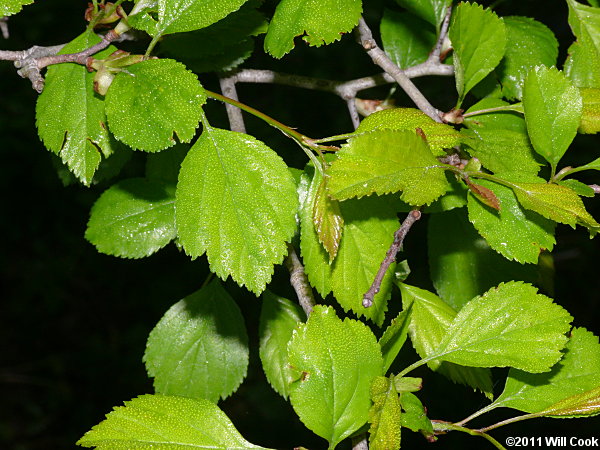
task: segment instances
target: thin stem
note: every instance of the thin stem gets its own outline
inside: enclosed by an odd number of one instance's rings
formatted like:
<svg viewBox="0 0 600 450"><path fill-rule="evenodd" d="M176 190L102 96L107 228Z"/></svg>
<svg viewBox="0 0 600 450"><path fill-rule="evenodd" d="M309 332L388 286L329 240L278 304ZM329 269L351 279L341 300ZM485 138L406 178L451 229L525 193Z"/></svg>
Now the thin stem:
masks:
<svg viewBox="0 0 600 450"><path fill-rule="evenodd" d="M456 422L455 425L462 426L474 419L496 408L496 404L492 403L477 411L466 418L459 422Z"/></svg>
<svg viewBox="0 0 600 450"><path fill-rule="evenodd" d="M242 113L240 109L233 105L226 103L225 105L230 125L230 130L245 133L246 130ZM221 90L223 95L234 100L239 101L237 92L234 80L230 77L224 77L219 79Z"/></svg>
<svg viewBox="0 0 600 450"><path fill-rule="evenodd" d="M413 370L423 365L436 358L437 356L436 354L436 357L429 357L419 360L402 370L396 377L400 378L404 376Z"/></svg>
<svg viewBox="0 0 600 450"><path fill-rule="evenodd" d="M426 98L399 67L391 61L385 52L379 48L373 37L370 29L363 18L361 17L358 25L356 29L360 43L374 62L393 78L413 101L417 107L435 121L441 123L442 120L440 116L441 112L432 106Z"/></svg>
<svg viewBox="0 0 600 450"><path fill-rule="evenodd" d="M379 268L374 280L371 285L368 291L364 294L362 304L366 308L372 306L375 295L380 291L382 281L390 265L395 261L397 253L399 252L406 236L413 224L421 218L421 212L418 210L411 210L402 223L400 227L394 234L394 240Z"/></svg>
<svg viewBox="0 0 600 450"><path fill-rule="evenodd" d="M438 434L442 434L451 431L458 431L466 433L473 436L477 436L482 437L487 440L491 443L498 449L502 450L506 450L506 448L491 436L486 433L482 430L475 430L455 425L450 423L439 421L432 420L432 423L434 427L434 431Z"/></svg>
<svg viewBox="0 0 600 450"><path fill-rule="evenodd" d="M153 38L148 46L144 55L147 59L148 58L156 45L162 36L162 35L159 34Z"/></svg>
<svg viewBox="0 0 600 450"><path fill-rule="evenodd" d="M440 31L439 35L433 50L429 58L435 58L439 63L442 48L448 32L450 20L452 12L452 7L451 5L446 8L446 12Z"/></svg>
<svg viewBox="0 0 600 450"><path fill-rule="evenodd" d="M299 303L303 309L307 317L309 316L316 302L303 266L292 244L288 243L288 255L285 260L285 264L290 273L290 283L294 289L298 297Z"/></svg>
<svg viewBox="0 0 600 450"><path fill-rule="evenodd" d="M487 427L482 428L478 431L486 432L500 427L506 425L518 422L529 419L540 417L543 415L534 413L532 414L527 414L507 419L494 424Z"/></svg>
<svg viewBox="0 0 600 450"><path fill-rule="evenodd" d="M4 16L6 17L0 17L0 31L4 39L9 39L10 35L7 21L8 23L8 17Z"/></svg>
<svg viewBox="0 0 600 450"><path fill-rule="evenodd" d="M478 115L490 113L495 112L507 111L511 111L523 114L524 112L521 102L517 104L502 106L490 108L474 111L469 112L462 115L463 118L466 118Z"/></svg>
<svg viewBox="0 0 600 450"><path fill-rule="evenodd" d="M346 100L347 105L348 109L354 129L356 130L358 127L360 123L360 119L356 105L356 99L357 98L353 97Z"/></svg>

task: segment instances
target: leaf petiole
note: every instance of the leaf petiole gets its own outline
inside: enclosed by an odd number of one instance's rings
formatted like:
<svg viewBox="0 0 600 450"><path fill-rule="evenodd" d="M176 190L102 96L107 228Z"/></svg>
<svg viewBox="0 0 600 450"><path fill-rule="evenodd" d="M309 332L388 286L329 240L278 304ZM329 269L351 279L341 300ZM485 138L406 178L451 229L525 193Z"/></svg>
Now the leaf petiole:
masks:
<svg viewBox="0 0 600 450"><path fill-rule="evenodd" d="M450 423L441 421L432 420L432 424L434 429L435 434L443 434L449 431L460 431L468 434L474 436L478 436L482 437L487 440L491 443L497 448L502 450L506 450L506 448L491 436L483 431L481 430L475 430Z"/></svg>

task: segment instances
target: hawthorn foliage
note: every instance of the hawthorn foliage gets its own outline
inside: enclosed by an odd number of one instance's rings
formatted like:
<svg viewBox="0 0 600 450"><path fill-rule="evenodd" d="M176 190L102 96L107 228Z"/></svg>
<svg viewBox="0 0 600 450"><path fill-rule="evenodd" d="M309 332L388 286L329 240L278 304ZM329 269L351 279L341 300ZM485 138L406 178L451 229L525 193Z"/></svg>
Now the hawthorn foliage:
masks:
<svg viewBox="0 0 600 450"><path fill-rule="evenodd" d="M93 0L85 14L90 25L64 46L25 52L0 52L0 59L15 61L39 92L35 118L41 142L61 161L63 178L86 185L111 182L92 208L85 237L100 252L122 258L146 258L172 243L192 259L205 256L215 276L168 310L149 335L143 360L156 390L119 405L78 441L79 446L101 448L264 448L245 440L217 404L237 391L248 371L250 345L258 345L262 367L273 389L290 402L300 421L333 449L345 439L367 442L372 449L400 449L402 434L409 430L432 442L452 430L486 438L494 447L503 448L487 431L529 418L583 418L600 414L600 342L590 331L573 325L574 318L548 296L540 268L551 255L557 226L568 225L594 237L600 226L585 208L584 199L598 194L600 187L577 180L579 171L600 171L600 158L576 167L560 164L577 134L596 134L600 129L600 6L593 0L586 4L568 0L568 23L575 37L565 61L558 61L558 43L551 29L530 17L501 16L479 4L446 0L397 0L380 12L380 23L368 23L360 16L374 6L367 0L281 0L267 18L264 5L254 0L148 0L108 2ZM332 91L345 99L355 128L327 138L313 139L236 99L235 83L266 81ZM374 63L371 76L354 82L335 82L247 69L243 64L255 50L282 59L298 45L321 46L352 37L352 31ZM422 365L457 383L475 389L490 401L463 421L428 416L419 396L428 384L409 374ZM305 167L290 168L274 148L245 132L242 109L285 133L306 154ZM433 293L411 283L409 252L395 259L408 232L428 214L427 250ZM256 295L262 303L258 343L249 341L241 309L221 283L229 278ZM439 112L409 79L418 76L454 76L455 109ZM395 81L415 104L398 106L389 101L369 102L356 98L357 91ZM275 266L284 262L301 303L269 291ZM467 428L471 420L501 406L518 411L513 419L481 428ZM231 129L216 128L205 108L214 99L227 103ZM147 153L144 176L128 178L121 175L133 152ZM204 89L197 75L218 73L224 95ZM0 16L11 16L33 1L9 0L0 4ZM145 43L145 54L132 54L118 49L127 36ZM493 367L509 368L502 392L494 397ZM408 339L418 355L418 361L397 358ZM402 303L401 313L391 318L387 306L391 298ZM379 28L381 46L374 39L369 26Z"/></svg>

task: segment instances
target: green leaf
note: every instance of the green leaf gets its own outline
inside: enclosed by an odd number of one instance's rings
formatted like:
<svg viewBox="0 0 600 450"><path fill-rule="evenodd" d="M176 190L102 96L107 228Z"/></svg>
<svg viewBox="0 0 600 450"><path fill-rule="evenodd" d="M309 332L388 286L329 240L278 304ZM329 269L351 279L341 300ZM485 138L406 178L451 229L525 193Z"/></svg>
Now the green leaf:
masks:
<svg viewBox="0 0 600 450"><path fill-rule="evenodd" d="M338 157L327 171L329 178L328 185L330 196L342 200L354 197L361 197L375 193L379 195L402 191L401 200L416 206L429 204L446 192L448 186L443 167L435 158L422 138L410 131L380 130L352 138L338 153Z"/></svg>
<svg viewBox="0 0 600 450"><path fill-rule="evenodd" d="M600 89L581 89L580 92L582 99L583 105L581 122L578 129L578 133L593 134L600 132Z"/></svg>
<svg viewBox="0 0 600 450"><path fill-rule="evenodd" d="M446 177L449 184L449 188L447 192L437 200L430 205L422 209L423 212L427 214L432 213L437 213L450 210L457 208L461 208L467 204L467 196L468 190L463 182L457 180L455 175L450 172L446 172Z"/></svg>
<svg viewBox="0 0 600 450"><path fill-rule="evenodd" d="M35 0L3 0L0 6L0 17L13 15L21 11L23 6L33 4Z"/></svg>
<svg viewBox="0 0 600 450"><path fill-rule="evenodd" d="M133 178L120 181L104 192L93 206L85 235L86 239L94 245L99 252L111 255L128 258L140 258L149 256L165 246L176 237L174 204L175 200L175 185L139 178Z"/></svg>
<svg viewBox="0 0 600 450"><path fill-rule="evenodd" d="M229 14L239 9L247 0L223 0L208 2L204 0L136 0L136 13L128 16L128 21L131 26L146 31L152 36L157 37L167 34L197 30L208 26L219 21Z"/></svg>
<svg viewBox="0 0 600 450"><path fill-rule="evenodd" d="M455 69L456 86L459 96L459 105L465 96L475 85L481 81L498 65L504 54L506 42L506 32L503 20L490 10L477 4L465 3L460 3L453 12L449 33L449 37L454 49L453 58Z"/></svg>
<svg viewBox="0 0 600 450"><path fill-rule="evenodd" d="M146 159L145 176L147 179L162 181L169 183L177 183L179 173L182 163L190 148L190 146L186 144L178 144L166 151L149 154Z"/></svg>
<svg viewBox="0 0 600 450"><path fill-rule="evenodd" d="M160 395L142 395L127 402L121 407L116 407L107 415L105 420L96 425L79 440L76 444L85 447L95 447L100 450L159 449L197 448L204 449L226 448L233 449L258 449L262 448L247 442L239 433L226 415L214 404L208 400Z"/></svg>
<svg viewBox="0 0 600 450"><path fill-rule="evenodd" d="M176 195L176 220L179 239L187 254L197 258L206 252L211 269L224 280L229 274L239 285L245 285L257 295L262 292L273 273L273 265L281 262L287 251L286 241L291 239L296 229L295 215L298 203L295 184L283 160L272 150L263 143L248 135L207 127L204 132L191 149L182 164Z"/></svg>
<svg viewBox="0 0 600 450"><path fill-rule="evenodd" d="M538 66L530 71L525 80L523 91L523 104L528 133L534 149L555 167L564 154L576 135L582 116L582 100L579 91L563 73L554 68L549 69L543 66Z"/></svg>
<svg viewBox="0 0 600 450"><path fill-rule="evenodd" d="M266 290L262 296L262 305L259 328L260 346L259 351L263 369L268 381L275 391L287 399L289 395L289 384L292 378L291 370L288 364L288 343L296 326L305 320L305 316L299 306L287 299L275 295Z"/></svg>
<svg viewBox="0 0 600 450"><path fill-rule="evenodd" d="M537 264L541 250L552 250L556 242L554 235L555 224L551 221L534 212L525 210L519 203L511 189L486 180L478 180L479 183L493 192L501 203L500 211L496 211L484 205L472 195L469 196L468 204L469 220L482 237L483 236L491 247L506 258L520 262Z"/></svg>
<svg viewBox="0 0 600 450"><path fill-rule="evenodd" d="M451 148L457 145L461 142L461 134L449 125L438 123L419 110L412 108L394 108L376 112L366 117L360 124L356 132L361 133L377 130L405 130L414 131L419 127L425 136L430 148L436 157L445 155L444 148Z"/></svg>
<svg viewBox="0 0 600 450"><path fill-rule="evenodd" d="M594 197L595 195L594 189L587 185L575 179L567 179L565 180L561 180L556 183L563 186L564 186L574 191L577 195L587 197ZM598 170L600 170L600 166L599 164Z"/></svg>
<svg viewBox="0 0 600 450"><path fill-rule="evenodd" d="M264 47L266 52L277 58L281 58L294 48L294 38L302 34L304 39L310 46L319 46L332 43L340 39L342 34L350 32L358 23L362 10L362 0L345 0L341 2L337 0L313 0L309 1L301 0L282 0L277 6L275 13L270 23L265 40Z"/></svg>
<svg viewBox="0 0 600 450"><path fill-rule="evenodd" d="M421 390L423 386L423 383L421 378L408 377L404 377L394 376L394 384L395 388L398 393L409 392L413 392Z"/></svg>
<svg viewBox="0 0 600 450"><path fill-rule="evenodd" d="M565 355L559 363L554 366L550 372L539 374L532 374L515 369L510 370L503 392L488 408L495 407L508 407L531 413L536 413L544 410L572 396L600 387L600 345L597 337L583 328L576 328L571 331L571 336L565 348Z"/></svg>
<svg viewBox="0 0 600 450"><path fill-rule="evenodd" d="M577 37L577 41L568 50L569 55L565 63L565 72L569 78L573 81L576 86L587 88L600 88L600 8L583 5L573 0L567 0L569 11L568 21L573 33Z"/></svg>
<svg viewBox="0 0 600 450"><path fill-rule="evenodd" d="M513 111L496 111L475 115L464 119L464 125L471 129L476 130L482 129L491 130L508 130L524 134L527 132L526 125L523 115ZM510 106L510 104L498 98L484 98L468 109L466 113L492 108Z"/></svg>
<svg viewBox="0 0 600 450"><path fill-rule="evenodd" d="M370 424L369 435L369 448L373 450L395 450L400 449L401 437L401 428L402 422L399 396L392 381L388 378L379 376L374 379L371 386L370 392L373 403L369 412L369 420Z"/></svg>
<svg viewBox="0 0 600 450"><path fill-rule="evenodd" d="M484 167L494 172L510 172L515 171L526 172L534 175L538 173L540 168L540 164L536 159L535 153L526 132L508 130L504 129L490 128L482 128L463 130L462 134L465 138L463 142L469 147L468 151L471 156L478 158Z"/></svg>
<svg viewBox="0 0 600 450"><path fill-rule="evenodd" d="M342 440L360 428L367 421L370 404L369 392L371 381L382 373L382 358L379 346L374 336L367 326L360 322L346 318L343 322L336 316L333 308L317 305L313 310L306 324L299 326L294 332L288 347L289 355L289 363L301 377L290 385L290 399L294 409L302 421L311 431L328 440L332 449Z"/></svg>
<svg viewBox="0 0 600 450"><path fill-rule="evenodd" d="M600 387L595 387L597 388L573 396L556 403L543 411L536 414L536 416L563 417L567 417L571 418L576 417L590 417L600 414Z"/></svg>
<svg viewBox="0 0 600 450"><path fill-rule="evenodd" d="M572 317L561 307L545 296L537 293L537 288L521 282L508 282L491 289L482 296L475 298L462 308L455 318L439 346L430 357L463 365L479 367L503 367L507 366L535 373L548 371L562 356L560 351L568 339L563 335L569 330Z"/></svg>
<svg viewBox="0 0 600 450"><path fill-rule="evenodd" d="M577 167L577 170L600 170L600 158L598 158L593 161L589 163L582 166ZM563 181L567 181L569 180L565 180Z"/></svg>
<svg viewBox="0 0 600 450"><path fill-rule="evenodd" d="M106 118L104 110L104 100L93 91L93 74L88 72L84 66L73 64L51 65L47 70L45 87L38 99L36 109L36 123L41 140L48 149L59 156L69 169L84 185L89 186L104 154L107 158L114 150L115 144L106 128ZM82 34L63 48L59 54L77 53L100 42L100 38L90 31ZM116 49L112 46L95 56L102 59Z"/></svg>
<svg viewBox="0 0 600 450"><path fill-rule="evenodd" d="M402 426L410 429L415 432L423 431L426 435L433 435L433 427L431 422L427 417L425 409L417 396L409 392L403 392L400 396L400 401L403 413L402 416Z"/></svg>
<svg viewBox="0 0 600 450"><path fill-rule="evenodd" d="M413 346L421 358L427 358L438 346L456 315L456 311L434 294L425 290L405 284L399 284L402 297L403 310L412 306L411 320L409 326L409 334ZM492 393L493 386L490 369L463 367L446 362L432 361L428 363L429 368L442 374L455 382L471 386L482 391L489 397Z"/></svg>
<svg viewBox="0 0 600 450"><path fill-rule="evenodd" d="M344 219L341 213L339 202L329 197L327 193L326 186L327 179L323 178L320 183L315 194L313 209L313 220L319 241L323 246L329 255L330 262L336 257L342 236L344 224Z"/></svg>
<svg viewBox="0 0 600 450"><path fill-rule="evenodd" d="M432 24L438 29L446 14L446 8L451 5L452 1L450 0L395 0L398 4L414 14Z"/></svg>
<svg viewBox="0 0 600 450"><path fill-rule="evenodd" d="M401 311L396 318L392 320L391 324L387 328L379 340L383 357L383 373L385 374L392 364L405 342L406 341L412 308L409 306L408 310Z"/></svg>
<svg viewBox="0 0 600 450"><path fill-rule="evenodd" d="M504 281L517 280L533 282L537 281L537 268L533 266L526 266L509 261L490 248L488 244L475 230L468 220L467 215L464 208L430 216L428 226L428 249L430 273L433 284L439 296L456 310L460 310L466 303L474 297L482 294L490 288ZM496 218L498 213L478 204L478 209L483 209L480 214L485 215L489 214ZM460 236L460 239L449 239L448 236ZM506 210L503 204L502 214ZM478 202L471 198L471 202Z"/></svg>
<svg viewBox="0 0 600 450"><path fill-rule="evenodd" d="M542 183L511 183L511 187L515 193L519 201L524 208L534 211L543 216L551 220L569 225L573 227L578 224L587 228L592 235L600 231L600 226L586 210L581 198L573 191L567 187L554 184Z"/></svg>
<svg viewBox="0 0 600 450"><path fill-rule="evenodd" d="M552 31L543 24L531 18L519 16L503 17L507 35L506 49L504 57L497 69L499 80L502 85L503 96L509 99L521 99L523 92L523 83L529 70L538 65L555 66L558 54L558 43Z"/></svg>
<svg viewBox="0 0 600 450"><path fill-rule="evenodd" d="M301 177L298 189L300 204L299 214L301 234L300 235L300 246L301 254L307 276L310 283L324 299L332 290L332 267L330 257L319 240L314 224L314 209L318 191L323 181L323 177L319 171L309 164L305 172Z"/></svg>
<svg viewBox="0 0 600 450"><path fill-rule="evenodd" d="M254 41L252 37L266 32L267 24L264 16L256 8L258 3L254 1L249 1L237 11L230 14L218 22L206 28L188 33L181 33L165 37L161 42L159 49L160 54L164 53L182 62L190 69L197 73L231 70L240 64L251 55L254 48Z"/></svg>
<svg viewBox="0 0 600 450"><path fill-rule="evenodd" d="M149 335L144 360L149 376L154 378L154 386L157 393L195 398L203 398L214 402L227 397L238 388L246 375L249 355L247 334L243 317L236 303L223 288L218 280L213 280L210 284L173 305L164 315Z"/></svg>
<svg viewBox="0 0 600 450"><path fill-rule="evenodd" d="M425 62L436 42L436 38L435 29L426 22L416 17L412 14L404 12L397 12L389 9L385 9L380 26L381 38L385 52L396 65L403 69Z"/></svg>
<svg viewBox="0 0 600 450"><path fill-rule="evenodd" d="M206 95L195 74L186 69L184 65L174 60L166 59L157 59L144 61L128 67L126 71L117 74L106 95L106 112L111 132L120 140L133 148L151 152L159 151L172 146L176 143L174 135L182 142L190 142L194 136L202 113L201 106L206 102Z"/></svg>

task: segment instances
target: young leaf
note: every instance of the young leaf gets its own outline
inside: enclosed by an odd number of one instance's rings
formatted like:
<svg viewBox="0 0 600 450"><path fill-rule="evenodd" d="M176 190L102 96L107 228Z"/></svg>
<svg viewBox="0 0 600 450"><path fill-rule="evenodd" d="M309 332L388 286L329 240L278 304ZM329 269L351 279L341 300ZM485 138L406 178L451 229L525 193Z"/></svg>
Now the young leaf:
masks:
<svg viewBox="0 0 600 450"><path fill-rule="evenodd" d="M457 145L461 142L461 137L460 133L450 126L446 124L437 123L418 109L410 108L394 108L376 112L366 117L360 124L356 132L363 133L370 131L387 129L394 130L404 130L415 131L418 127L426 139L432 152L436 156L441 156L445 155L444 148L451 148Z"/></svg>
<svg viewBox="0 0 600 450"><path fill-rule="evenodd" d="M435 29L430 25L412 14L404 12L397 12L386 8L380 24L381 39L386 53L394 63L403 69L425 62L436 42L436 38Z"/></svg>
<svg viewBox="0 0 600 450"><path fill-rule="evenodd" d="M402 303L405 310L410 307L412 308L411 319L409 326L409 334L413 346L421 358L427 358L438 346L456 315L456 311L434 294L425 290L412 286L403 283L399 285L402 297ZM493 388L490 369L463 367L446 362L432 361L428 363L429 368L440 373L454 381L480 390L490 397Z"/></svg>
<svg viewBox="0 0 600 450"><path fill-rule="evenodd" d="M327 179L323 178L318 187L315 195L313 209L313 220L319 241L323 246L329 255L330 262L336 257L339 247L344 225L344 219L341 213L339 202L331 198L327 195L326 186Z"/></svg>
<svg viewBox="0 0 600 450"><path fill-rule="evenodd" d="M175 200L175 185L139 178L132 178L121 181L112 186L102 194L93 206L85 235L86 239L94 245L99 252L111 255L128 258L140 258L149 256L165 246L176 237L174 204Z"/></svg>
<svg viewBox="0 0 600 450"><path fill-rule="evenodd" d="M528 133L535 151L544 157L554 168L562 157L576 135L582 116L582 100L579 91L563 73L554 68L549 69L543 66L538 66L530 71L525 80L523 91L523 104Z"/></svg>
<svg viewBox="0 0 600 450"><path fill-rule="evenodd" d="M400 449L402 420L399 396L392 381L386 377L379 376L374 379L371 386L370 392L373 403L369 412L369 421L370 425L369 434L369 448L375 450L395 450Z"/></svg>
<svg viewBox="0 0 600 450"><path fill-rule="evenodd" d="M561 307L545 296L537 293L537 288L521 282L510 282L501 284L469 302L456 316L438 348L434 350L432 356L438 359L464 365L479 367L503 367L508 366L535 373L548 371L562 356L560 351L568 339L563 335L568 331L572 317Z"/></svg>
<svg viewBox="0 0 600 450"><path fill-rule="evenodd" d="M189 152L182 165L176 193L176 221L179 239L187 253L195 258L206 252L212 271L225 280L229 274L237 282L257 294L263 291L273 272L273 265L279 263L287 252L286 241L290 240L296 229L295 215L298 203L295 184L283 160L272 150L263 143L248 135L207 127Z"/></svg>
<svg viewBox="0 0 600 450"><path fill-rule="evenodd" d="M536 416L563 417L567 417L571 418L576 417L590 417L600 414L600 387L597 387L588 391L572 396L552 405L543 411L536 413Z"/></svg>
<svg viewBox="0 0 600 450"><path fill-rule="evenodd" d="M358 23L362 10L362 4L360 0L345 0L343 6L336 0L307 1L303 0L282 0L277 6L275 13L270 23L265 40L264 47L267 52L276 58L281 58L294 48L294 37L304 35L303 39L310 45L319 46L339 40L342 34L350 32Z"/></svg>
<svg viewBox="0 0 600 450"><path fill-rule="evenodd" d="M160 0L150 1L138 0L137 5L149 6L128 17L128 21L131 26L146 31L152 36L157 37L167 34L197 30L208 26L219 21L229 14L239 9L247 0L223 0L208 2L204 0Z"/></svg>
<svg viewBox="0 0 600 450"><path fill-rule="evenodd" d="M507 33L507 41L505 54L497 69L504 97L511 99L522 99L523 83L529 70L538 65L544 65L548 67L555 66L558 54L558 43L552 31L543 24L531 18L519 16L503 17Z"/></svg>
<svg viewBox="0 0 600 450"><path fill-rule="evenodd" d="M554 366L550 372L539 374L532 374L515 369L510 370L503 392L489 407L508 407L531 413L537 413L572 396L600 387L600 345L597 337L583 328L576 328L571 331L571 336L565 348L565 355L559 363Z"/></svg>
<svg viewBox="0 0 600 450"><path fill-rule="evenodd" d="M412 308L412 304L408 309L400 312L396 318L392 320L391 324L387 328L379 340L384 361L383 368L384 375L388 370L406 341Z"/></svg>
<svg viewBox="0 0 600 450"><path fill-rule="evenodd" d="M0 17L13 15L21 11L23 6L31 4L35 1L33 0L4 0L0 5Z"/></svg>
<svg viewBox="0 0 600 450"><path fill-rule="evenodd" d="M401 200L416 206L429 204L446 192L448 186L443 167L435 158L422 138L410 131L380 130L352 138L338 153L340 157L334 161L327 172L329 177L328 188L332 197L342 200L354 197L361 197L375 193L379 195L402 191Z"/></svg>
<svg viewBox="0 0 600 450"><path fill-rule="evenodd" d="M583 106L581 122L578 131L579 133L592 134L598 133L600 130L600 89L581 89L580 93L582 97Z"/></svg>
<svg viewBox="0 0 600 450"><path fill-rule="evenodd" d="M498 65L504 54L506 42L506 32L503 20L490 10L476 4L466 3L460 3L454 11L449 31L449 37L452 43L454 51L453 56L454 60L456 84L460 104L468 92Z"/></svg>
<svg viewBox="0 0 600 450"><path fill-rule="evenodd" d="M144 359L149 376L154 378L154 386L157 393L207 399L214 402L227 397L238 388L246 375L249 355L248 342L244 320L236 303L223 288L218 280L214 280L205 287L181 300L169 309L151 332L148 338Z"/></svg>
<svg viewBox="0 0 600 450"><path fill-rule="evenodd" d="M258 449L264 448L248 443L239 433L226 415L213 403L208 400L159 395L143 395L126 402L125 406L115 407L113 411L106 415L106 419L87 432L76 444L85 447L95 447L99 450L117 450L162 448L166 450L186 447L213 448Z"/></svg>
<svg viewBox="0 0 600 450"><path fill-rule="evenodd" d="M470 195L468 202L469 219L480 235L484 237L491 247L509 260L515 260L521 263L530 263L537 264L541 250L552 250L556 242L554 235L555 223L534 212L525 210L519 203L511 189L486 180L477 180L481 184L494 192L503 207L498 211L492 210Z"/></svg>
<svg viewBox="0 0 600 450"><path fill-rule="evenodd" d="M289 384L292 378L291 370L288 364L288 354L287 347L293 331L299 323L305 320L305 316L300 307L289 300L275 295L266 290L262 296L262 304L259 329L260 343L259 351L263 369L268 381L275 391L287 399L289 395Z"/></svg>
<svg viewBox="0 0 600 450"><path fill-rule="evenodd" d="M467 129L460 132L464 137L463 142L468 146L467 150L471 156L476 157L484 167L496 173L518 171L535 175L539 172L540 166L525 130L521 131L516 131L504 129L482 127L474 129Z"/></svg>
<svg viewBox="0 0 600 450"><path fill-rule="evenodd" d="M431 422L427 417L425 409L417 396L409 392L403 392L400 396L401 407L403 412L402 417L402 426L410 429L415 432L423 431L425 435L433 435L433 427Z"/></svg>
<svg viewBox="0 0 600 450"><path fill-rule="evenodd" d="M45 87L38 99L36 107L36 123L41 140L48 149L59 156L69 169L84 185L89 186L104 154L105 158L113 153L115 145L106 128L106 118L104 110L104 100L93 91L93 74L88 72L84 66L72 64L59 64L50 66L46 75ZM59 54L77 53L100 42L100 38L91 31L84 33L65 46ZM97 59L104 57L115 51L115 47L111 47L96 55Z"/></svg>
<svg viewBox="0 0 600 450"><path fill-rule="evenodd" d="M423 386L423 382L421 378L408 377L404 377L394 376L394 384L395 388L398 393L409 392L415 392L421 390Z"/></svg>
<svg viewBox="0 0 600 450"><path fill-rule="evenodd" d="M524 266L518 263L509 261L492 249L470 224L465 209L456 210L430 216L428 226L428 250L430 273L433 284L439 296L456 310L460 310L469 300L503 281L518 280L533 282L537 281L538 275L536 266ZM498 214L494 211L489 211L475 200L471 199L482 210L480 214L489 214L497 220ZM506 205L500 214L508 214Z"/></svg>
<svg viewBox="0 0 600 450"><path fill-rule="evenodd" d="M206 95L195 74L187 70L184 65L174 60L166 59L148 60L131 66L116 76L106 95L106 112L111 132L120 140L133 148L151 152L159 151L175 145L175 134L180 142L190 142L194 136L202 113L201 106L206 102Z"/></svg>
<svg viewBox="0 0 600 450"><path fill-rule="evenodd" d="M577 41L568 49L569 55L565 63L564 69L567 76L579 87L592 88L600 88L600 9L581 4L573 0L567 0L569 11L568 20L573 33L577 37Z"/></svg>
<svg viewBox="0 0 600 450"><path fill-rule="evenodd" d="M330 257L319 240L314 224L314 209L318 191L323 181L323 177L319 171L314 169L313 165L308 165L306 171L301 177L298 189L300 204L299 214L301 234L300 235L300 249L306 273L310 283L324 299L331 292L332 286L331 280L333 268Z"/></svg>
<svg viewBox="0 0 600 450"><path fill-rule="evenodd" d="M600 231L600 226L586 210L581 198L573 191L566 187L554 184L542 183L511 183L511 186L522 206L527 209L534 211L547 218L554 221L567 224L573 227L577 224L584 226L589 229L591 236Z"/></svg>
<svg viewBox="0 0 600 450"><path fill-rule="evenodd" d="M313 310L306 324L300 326L295 330L288 346L289 356L289 363L300 377L290 385L290 399L294 409L304 424L313 432L329 441L331 449L367 422L370 403L369 388L374 377L382 374L382 358L380 349L374 336L367 326L360 322L351 319L339 320L332 308L318 305Z"/></svg>
<svg viewBox="0 0 600 450"><path fill-rule="evenodd" d="M257 1L248 1L239 10L230 14L218 22L206 28L188 33L180 33L164 37L159 48L159 54L166 54L182 62L190 69L197 73L226 71L235 68L251 55L254 48L253 36L266 33L267 25L265 18L257 9Z"/></svg>
<svg viewBox="0 0 600 450"><path fill-rule="evenodd" d="M445 16L447 7L451 5L452 1L450 0L396 0L396 2L409 11L432 24L438 29Z"/></svg>

